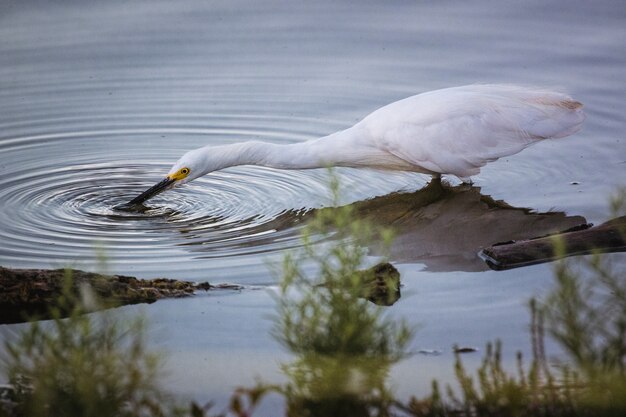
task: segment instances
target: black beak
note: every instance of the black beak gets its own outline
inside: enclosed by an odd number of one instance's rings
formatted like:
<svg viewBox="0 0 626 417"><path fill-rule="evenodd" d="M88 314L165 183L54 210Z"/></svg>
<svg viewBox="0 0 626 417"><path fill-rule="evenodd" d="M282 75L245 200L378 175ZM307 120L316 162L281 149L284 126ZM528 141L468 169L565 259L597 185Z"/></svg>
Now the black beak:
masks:
<svg viewBox="0 0 626 417"><path fill-rule="evenodd" d="M172 184L177 180L167 177L161 181L147 190L142 193L130 201L125 205L129 206L140 205L145 201L149 199L168 188Z"/></svg>

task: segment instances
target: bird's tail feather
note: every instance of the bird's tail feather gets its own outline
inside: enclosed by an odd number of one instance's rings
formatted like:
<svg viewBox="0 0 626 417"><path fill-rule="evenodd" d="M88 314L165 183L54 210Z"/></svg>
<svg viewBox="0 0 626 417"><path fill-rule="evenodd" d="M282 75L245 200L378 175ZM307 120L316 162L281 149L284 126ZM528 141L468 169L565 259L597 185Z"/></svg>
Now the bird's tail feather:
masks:
<svg viewBox="0 0 626 417"><path fill-rule="evenodd" d="M575 133L580 130L586 117L583 111L583 104L567 95L566 94L542 90L531 90L525 92L522 100L527 105L534 109L534 112L526 112L527 116L524 126L520 126L531 138L535 139L558 138L566 137Z"/></svg>

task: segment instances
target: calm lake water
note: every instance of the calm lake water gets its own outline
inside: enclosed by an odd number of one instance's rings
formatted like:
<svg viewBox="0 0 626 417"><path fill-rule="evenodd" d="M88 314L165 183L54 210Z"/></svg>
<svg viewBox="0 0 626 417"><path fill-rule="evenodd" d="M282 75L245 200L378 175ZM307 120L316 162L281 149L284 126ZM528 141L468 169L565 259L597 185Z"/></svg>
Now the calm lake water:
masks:
<svg viewBox="0 0 626 417"><path fill-rule="evenodd" d="M600 224L609 218L608 196L626 182L626 50L626 9L623 1L600 1L356 2L198 1L120 1L2 2L0 12L0 266L39 268L67 266L98 270L98 253L106 253L108 272L147 277L163 276L200 281L239 283L259 289L215 294L121 309L122 314L144 311L152 323L153 346L170 352L168 384L174 392L198 399L223 401L235 386L252 383L257 375L272 382L280 380L279 362L290 358L269 335L274 304L270 292L277 278L267 266L300 245L299 232L311 211L329 204L326 171L281 171L255 167L236 167L212 174L150 200L151 210L139 215L111 210L156 182L185 151L208 144L224 144L253 139L279 143L299 142L346 128L380 106L423 91L480 82L508 82L561 88L585 104L588 118L582 131L566 139L545 141L517 155L489 164L475 179L474 187L461 187L451 178L452 190L434 199L423 189L429 178L416 174L337 169L343 188L343 204L356 203L362 215L400 230L390 257L402 274L403 295L388 313L421 326L412 348L441 350L441 356L417 355L395 367L390 379L400 396L427 393L432 378L452 379L452 343L479 347L499 337L512 358L514 350L528 351L526 300L551 288L551 265L540 265L507 272L490 272L476 255L480 247L499 241L540 235L586 221ZM20 326L0 326L4 338ZM469 364L478 362L480 354L466 356ZM612 255L619 263L626 262L624 255Z"/></svg>

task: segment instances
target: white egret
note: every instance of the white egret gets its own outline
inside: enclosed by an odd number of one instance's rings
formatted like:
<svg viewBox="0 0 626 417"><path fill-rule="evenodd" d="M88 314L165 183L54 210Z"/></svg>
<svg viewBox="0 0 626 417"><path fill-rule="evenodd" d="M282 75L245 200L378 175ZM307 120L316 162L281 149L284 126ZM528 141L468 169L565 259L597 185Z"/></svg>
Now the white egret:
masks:
<svg viewBox="0 0 626 417"><path fill-rule="evenodd" d="M486 163L513 154L542 139L559 138L573 134L580 129L585 118L581 103L562 93L539 88L510 85L471 85L432 91L409 97L389 104L373 112L350 128L319 138L292 144L277 144L255 141L216 146L207 146L187 152L173 165L166 178L131 201L127 205L140 204L160 192L179 184L183 184L213 171L239 165L257 165L281 169L306 169L334 166L410 171L428 174L438 177L442 174L452 174L464 181L477 174Z"/></svg>

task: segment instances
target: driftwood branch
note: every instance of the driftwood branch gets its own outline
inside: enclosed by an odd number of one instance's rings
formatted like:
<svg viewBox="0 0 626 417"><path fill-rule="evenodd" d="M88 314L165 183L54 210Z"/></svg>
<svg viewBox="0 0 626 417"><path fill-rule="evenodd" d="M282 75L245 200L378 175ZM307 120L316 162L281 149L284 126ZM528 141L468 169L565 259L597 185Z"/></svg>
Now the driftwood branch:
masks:
<svg viewBox="0 0 626 417"><path fill-rule="evenodd" d="M480 252L480 256L492 269L499 270L510 269L540 263L552 261L560 257L590 254L596 252L619 252L626 251L626 215L612 220L596 227L589 225L582 225L558 234L520 241L499 243L484 249Z"/></svg>

